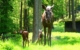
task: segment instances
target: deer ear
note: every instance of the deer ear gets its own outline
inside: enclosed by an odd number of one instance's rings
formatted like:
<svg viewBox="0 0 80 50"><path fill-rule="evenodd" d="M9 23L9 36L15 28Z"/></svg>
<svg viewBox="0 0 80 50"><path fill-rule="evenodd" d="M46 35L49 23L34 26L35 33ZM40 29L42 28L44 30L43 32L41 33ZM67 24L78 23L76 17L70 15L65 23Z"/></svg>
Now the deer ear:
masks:
<svg viewBox="0 0 80 50"><path fill-rule="evenodd" d="M46 6L42 5L42 8L45 9L46 9Z"/></svg>
<svg viewBox="0 0 80 50"><path fill-rule="evenodd" d="M53 5L50 7L53 8L55 6Z"/></svg>

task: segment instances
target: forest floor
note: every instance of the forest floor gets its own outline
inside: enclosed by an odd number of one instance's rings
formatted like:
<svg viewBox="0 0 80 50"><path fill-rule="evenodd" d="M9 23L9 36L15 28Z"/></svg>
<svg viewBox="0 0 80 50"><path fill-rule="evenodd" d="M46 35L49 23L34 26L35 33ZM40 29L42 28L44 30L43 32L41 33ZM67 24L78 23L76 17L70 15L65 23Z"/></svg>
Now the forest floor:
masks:
<svg viewBox="0 0 80 50"><path fill-rule="evenodd" d="M30 33L29 38L30 36L29 41L30 39L29 48L27 44L26 43L26 47L24 49L22 46L22 40L21 35L16 35L16 37L14 38L10 38L10 39L3 42L4 41L0 40L0 50L17 50L15 49L20 50L80 50L80 33L70 32L52 32L52 44L50 48L47 44L46 46L37 44L34 43L33 45L31 41L32 35L32 33Z"/></svg>
<svg viewBox="0 0 80 50"><path fill-rule="evenodd" d="M51 47L47 45L44 46L42 43L40 46L38 42L38 44L34 43L33 45L32 40L32 33L33 32L29 33L29 39L30 43L29 44L29 48L27 44L26 45L25 49L24 47L23 49L22 42L22 38L20 34L16 34L16 36L4 41L0 40L0 50L80 50L80 33L74 32L64 32L64 23L62 22L57 21L55 22L54 23L54 30L53 28L51 38L52 42L51 40L52 44L51 42Z"/></svg>

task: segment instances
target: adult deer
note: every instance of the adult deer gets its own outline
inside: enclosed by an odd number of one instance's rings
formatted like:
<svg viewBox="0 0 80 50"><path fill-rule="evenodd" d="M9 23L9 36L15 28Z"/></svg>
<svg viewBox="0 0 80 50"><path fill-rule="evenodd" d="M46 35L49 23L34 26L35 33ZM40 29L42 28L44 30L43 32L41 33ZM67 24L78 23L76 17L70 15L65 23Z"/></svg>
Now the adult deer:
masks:
<svg viewBox="0 0 80 50"><path fill-rule="evenodd" d="M42 4L42 9L43 7L44 11L42 15L41 21L44 28L44 45L46 45L46 28L48 28L48 35L47 33L48 39L48 45L51 46L51 32L53 25L53 14L52 9L54 6L55 5L51 6L47 6L47 7L43 5Z"/></svg>

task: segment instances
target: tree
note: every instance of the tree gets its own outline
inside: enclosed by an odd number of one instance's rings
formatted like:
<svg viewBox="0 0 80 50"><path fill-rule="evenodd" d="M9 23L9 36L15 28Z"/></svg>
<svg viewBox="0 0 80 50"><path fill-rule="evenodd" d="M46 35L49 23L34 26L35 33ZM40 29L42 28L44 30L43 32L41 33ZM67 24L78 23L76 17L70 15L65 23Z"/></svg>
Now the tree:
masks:
<svg viewBox="0 0 80 50"><path fill-rule="evenodd" d="M33 23L33 32L32 43L35 42L35 41L38 37L38 35L41 23L40 25L41 18L40 20L41 14L41 0L34 0L34 8L33 13L34 11Z"/></svg>
<svg viewBox="0 0 80 50"><path fill-rule="evenodd" d="M63 15L66 15L67 14L67 9L66 9L67 8L67 0L66 1L65 0L60 0L60 1L59 0L53 0L54 1L54 8L53 11L54 11L54 15L56 19L63 18ZM63 10L64 7L64 10ZM66 9L66 10L65 9Z"/></svg>
<svg viewBox="0 0 80 50"><path fill-rule="evenodd" d="M75 20L74 9L74 0L71 0L72 6L72 26L74 31L76 31L76 25Z"/></svg>
<svg viewBox="0 0 80 50"><path fill-rule="evenodd" d="M6 34L7 33L11 31L12 29L12 25L14 25L12 19L11 20L10 16L9 12L10 14L13 10L13 8L11 4L9 3L11 3L10 0L0 0L1 1L0 6L0 11L1 9L0 14L0 20L1 18L0 23L0 33Z"/></svg>
<svg viewBox="0 0 80 50"><path fill-rule="evenodd" d="M69 19L71 16L71 0L69 0Z"/></svg>
<svg viewBox="0 0 80 50"><path fill-rule="evenodd" d="M21 0L21 4L20 15L20 30L22 30L22 0Z"/></svg>
<svg viewBox="0 0 80 50"><path fill-rule="evenodd" d="M27 4L26 5L27 1L25 0L24 1L24 18L23 16L24 20L23 19L24 23L24 29L28 30L28 17L27 6L26 8Z"/></svg>

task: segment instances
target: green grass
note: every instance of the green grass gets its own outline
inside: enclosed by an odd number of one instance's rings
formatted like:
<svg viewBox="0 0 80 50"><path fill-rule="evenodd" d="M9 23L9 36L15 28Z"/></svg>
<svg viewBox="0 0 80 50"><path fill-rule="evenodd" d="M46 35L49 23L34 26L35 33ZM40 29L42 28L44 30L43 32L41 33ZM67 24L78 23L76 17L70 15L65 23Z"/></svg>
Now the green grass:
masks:
<svg viewBox="0 0 80 50"><path fill-rule="evenodd" d="M4 41L0 40L0 50L80 50L80 33L72 32L64 32L64 23L62 22L57 21L55 22L54 23L54 30L53 28L51 37L52 39L51 38L52 42L51 40L52 43L50 48L47 44L46 46L37 44L34 43L33 45L31 39L32 41L32 33L29 33L29 41L30 39L29 47L28 47L27 43L25 48L22 47L22 38L20 34L19 36L19 34L14 37L10 38L10 39L3 42Z"/></svg>
<svg viewBox="0 0 80 50"><path fill-rule="evenodd" d="M33 43L35 44L32 44L31 42L30 40L30 45L29 46L28 48L27 43L25 48L22 47L22 40L21 35L16 35L16 37L14 38L10 38L7 42L7 40L4 42L0 40L0 50L17 50L15 49L20 50L80 50L80 46L79 48L80 44L80 33L70 32L52 32L52 45L50 48L47 44L46 46ZM30 36L32 36L31 32L29 36L30 38L30 39L31 40L32 37Z"/></svg>
<svg viewBox="0 0 80 50"><path fill-rule="evenodd" d="M54 24L54 29L52 29L52 32L64 32L64 22L60 22L60 20L58 21L56 21L52 24Z"/></svg>

